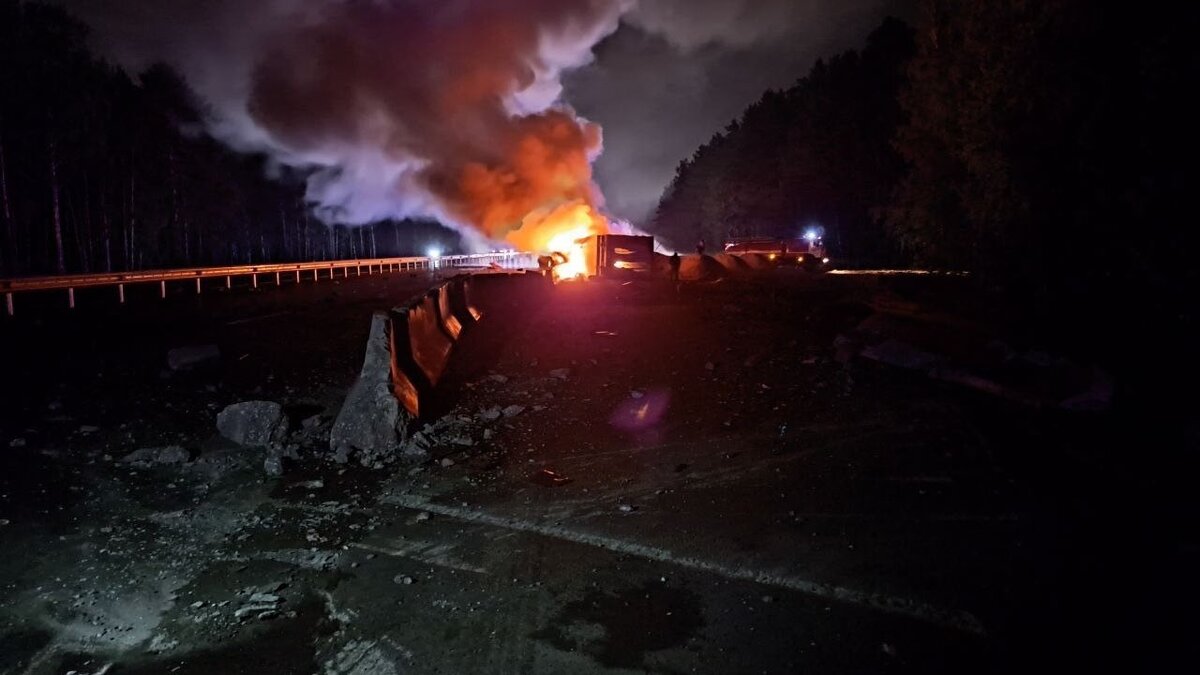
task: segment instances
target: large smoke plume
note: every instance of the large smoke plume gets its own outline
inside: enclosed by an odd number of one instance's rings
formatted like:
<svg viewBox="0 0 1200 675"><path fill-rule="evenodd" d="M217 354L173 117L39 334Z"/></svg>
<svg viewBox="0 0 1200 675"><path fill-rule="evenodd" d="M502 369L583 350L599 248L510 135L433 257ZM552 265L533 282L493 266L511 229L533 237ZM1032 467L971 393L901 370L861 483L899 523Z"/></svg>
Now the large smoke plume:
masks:
<svg viewBox="0 0 1200 675"><path fill-rule="evenodd" d="M278 163L310 169L309 194L320 216L329 222L356 223L410 216L429 216L454 225L476 241L504 235L518 246L535 247L530 235L540 216L582 206L593 212L602 204L592 180L591 166L602 145L599 128L576 115L575 110L605 127L609 137L605 154L594 164L609 199L602 205L619 217L641 222L651 210L678 163L767 89L787 86L819 57L856 45L886 13L908 14L912 0L254 0L57 0L92 24L97 48L134 73L159 60L178 68L211 109L210 132L238 150L264 152Z"/></svg>
<svg viewBox="0 0 1200 675"><path fill-rule="evenodd" d="M265 152L278 163L309 170L308 197L325 221L354 224L411 216L431 216L458 227L471 240L525 240L538 223L530 215L583 206L597 214L603 202L592 179L591 164L602 148L601 131L560 100L562 73L590 62L593 45L615 30L633 0L322 0L318 2L274 0L240 14L229 2L165 10L127 0L124 17L97 11L102 35L121 35L112 49L128 65L149 53L178 67L212 109L211 132L238 149ZM156 11L177 17L190 8L212 25L206 30L192 25L181 29L176 45ZM119 31L128 26L154 27L155 45L138 46L139 35Z"/></svg>

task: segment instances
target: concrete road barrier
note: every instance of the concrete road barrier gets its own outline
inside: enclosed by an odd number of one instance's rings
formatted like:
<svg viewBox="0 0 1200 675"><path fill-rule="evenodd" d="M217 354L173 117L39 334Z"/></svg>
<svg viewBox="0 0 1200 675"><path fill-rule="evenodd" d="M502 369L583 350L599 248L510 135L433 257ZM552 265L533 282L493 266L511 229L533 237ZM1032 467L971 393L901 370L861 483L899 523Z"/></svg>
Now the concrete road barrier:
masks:
<svg viewBox="0 0 1200 675"><path fill-rule="evenodd" d="M331 430L330 447L339 461L345 462L351 453L358 453L360 461L365 465L370 465L393 456L402 446L416 416L402 405L397 392L413 385L403 377L397 382L393 375L404 375L393 368L394 347L391 332L393 323L387 313L380 312L373 315L363 366L340 411Z"/></svg>
<svg viewBox="0 0 1200 675"><path fill-rule="evenodd" d="M374 314L362 370L339 413L331 433L330 447L340 460L355 452L364 465L372 466L396 456L403 447L414 424L426 412L434 390L447 370L455 342L467 328L484 317L472 298L473 279L469 275L456 278L432 289L390 312ZM516 273L490 276L529 283L545 283L537 274Z"/></svg>
<svg viewBox="0 0 1200 675"><path fill-rule="evenodd" d="M449 284L450 294L450 310L464 328L477 322L482 318L482 314L472 301L472 281L470 277L458 277Z"/></svg>
<svg viewBox="0 0 1200 675"><path fill-rule="evenodd" d="M422 297L419 301L401 311L407 318L411 352L415 361L432 386L436 386L444 373L454 341L447 335L442 326L435 292L431 292Z"/></svg>
<svg viewBox="0 0 1200 675"><path fill-rule="evenodd" d="M681 257L680 278L685 281L711 281L729 276L727 270L711 256L705 255L686 255Z"/></svg>
<svg viewBox="0 0 1200 675"><path fill-rule="evenodd" d="M457 340L463 329L463 325L452 310L452 289L456 284L452 281L435 289L433 293L436 298L440 324L444 333L452 340Z"/></svg>

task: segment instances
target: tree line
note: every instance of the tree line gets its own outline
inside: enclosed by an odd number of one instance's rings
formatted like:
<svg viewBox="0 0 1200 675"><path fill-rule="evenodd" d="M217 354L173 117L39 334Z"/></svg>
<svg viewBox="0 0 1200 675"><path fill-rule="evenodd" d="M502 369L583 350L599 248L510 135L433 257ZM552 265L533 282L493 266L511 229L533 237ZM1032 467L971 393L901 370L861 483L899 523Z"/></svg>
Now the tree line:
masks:
<svg viewBox="0 0 1200 675"><path fill-rule="evenodd" d="M36 274L115 271L149 268L329 259L411 254L449 235L435 224L388 222L365 227L328 226L312 217L304 198L303 176L268 164L264 157L233 152L202 132L204 109L179 75L161 64L133 76L95 57L86 47L87 28L58 7L32 2L0 0L0 277Z"/></svg>
<svg viewBox="0 0 1200 675"><path fill-rule="evenodd" d="M1136 7L1074 0L920 1L914 29L890 18L870 36L865 47L821 62L789 89L769 92L679 166L648 228L677 247L690 247L700 237L715 243L737 235L795 236L808 225L822 225L833 254L845 262L872 265L896 262L970 271L982 286L1071 322L1086 315L1094 327L1104 319L1105 307L1193 318L1196 227L1191 221L1199 116L1192 90L1200 78L1200 62L1191 43L1200 31L1200 9L1193 3L1157 3Z"/></svg>
<svg viewBox="0 0 1200 675"><path fill-rule="evenodd" d="M843 258L875 262L892 261L900 256L898 243L887 235L879 209L886 205L903 171L902 159L891 145L902 115L897 93L915 48L912 28L897 19L888 19L869 36L865 48L818 61L809 74L784 91L770 91L677 167L676 174L655 211L648 229L677 248L688 249L701 238L713 246L733 237L752 236L796 238L813 226L824 231L827 244Z"/></svg>

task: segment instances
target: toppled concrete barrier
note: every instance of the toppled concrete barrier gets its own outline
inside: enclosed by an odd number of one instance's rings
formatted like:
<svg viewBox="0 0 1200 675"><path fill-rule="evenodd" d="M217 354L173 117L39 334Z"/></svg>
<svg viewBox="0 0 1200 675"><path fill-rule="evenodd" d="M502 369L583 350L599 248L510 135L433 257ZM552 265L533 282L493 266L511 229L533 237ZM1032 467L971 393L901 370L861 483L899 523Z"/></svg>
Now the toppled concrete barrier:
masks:
<svg viewBox="0 0 1200 675"><path fill-rule="evenodd" d="M452 286L452 303L454 312L464 326L470 325L482 319L482 313L476 306L473 299L473 283L471 277L464 277L455 280Z"/></svg>
<svg viewBox="0 0 1200 675"><path fill-rule="evenodd" d="M436 386L444 372L449 360L449 355L453 347L453 341L444 331L440 317L435 292L426 295L418 302L409 307L398 309L395 313L407 317L411 352L414 360L432 386Z"/></svg>
<svg viewBox="0 0 1200 675"><path fill-rule="evenodd" d="M437 307L443 331L452 340L457 340L460 336L464 327L462 323L452 310L452 293L451 288L457 284L452 282L438 287L433 293L437 303Z"/></svg>
<svg viewBox="0 0 1200 675"><path fill-rule="evenodd" d="M399 457L418 459L425 457L428 449L427 433L417 431L416 422L427 414L427 404L448 366L451 353L460 334L483 317L472 297L472 277L460 277L418 296L403 306L374 315L362 370L337 417L330 434L330 447L337 462L347 462L353 454L363 465L377 468ZM539 275L506 274L487 276L524 280L540 284L546 283Z"/></svg>
<svg viewBox="0 0 1200 675"><path fill-rule="evenodd" d="M750 272L752 268L749 263L740 256L726 253L717 253L711 257L726 270L729 274L742 274Z"/></svg>
<svg viewBox="0 0 1200 675"><path fill-rule="evenodd" d="M285 439L288 429L288 421L282 406L278 403L267 401L247 401L228 406L217 415L217 429L222 436L240 445L249 446L263 446Z"/></svg>
<svg viewBox="0 0 1200 675"><path fill-rule="evenodd" d="M715 259L711 256L705 255L686 255L681 257L680 278L685 281L712 281L728 277L728 271Z"/></svg>
<svg viewBox="0 0 1200 675"><path fill-rule="evenodd" d="M390 460L403 445L415 416L401 402L410 398L416 408L416 391L412 382L397 369L393 351L392 320L387 313L377 312L373 317L362 369L335 421L330 433L330 447L340 461L347 459L351 453L357 453L360 461L367 466Z"/></svg>

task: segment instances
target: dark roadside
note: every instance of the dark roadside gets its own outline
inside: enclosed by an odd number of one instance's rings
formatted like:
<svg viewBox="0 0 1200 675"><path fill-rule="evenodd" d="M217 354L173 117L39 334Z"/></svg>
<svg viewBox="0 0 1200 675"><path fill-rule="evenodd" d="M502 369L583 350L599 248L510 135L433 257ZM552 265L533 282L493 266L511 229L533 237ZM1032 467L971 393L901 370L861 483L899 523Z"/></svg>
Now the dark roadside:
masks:
<svg viewBox="0 0 1200 675"><path fill-rule="evenodd" d="M515 297L498 288L482 300L488 317L461 342L443 398L450 424L434 437L430 464L373 472L316 462L277 480L236 459L248 453L211 440L216 407L252 396L317 407L334 405L357 371L369 308L409 292L393 286L298 310L259 306L213 330L224 354L219 369L163 377L160 354L135 341L126 353L147 355L117 389L102 382L59 389L107 401L103 419L147 435L127 442L76 429L76 400L31 401L23 410L65 430L65 440L30 435L22 486L5 485L10 521L3 536L23 549L4 568L6 669L51 672L58 666L115 672L253 672L269 661L277 672L585 672L1004 671L1022 664L1078 665L1121 659L1152 666L1182 645L1171 613L1190 601L1181 581L1196 556L1178 472L1132 471L1118 449L1144 438L1144 428L1119 413L1081 414L1036 409L862 359L839 362L832 344L870 314L869 302L891 282L775 276L685 286L682 295L654 285L580 284ZM131 470L104 460L100 453L179 441L200 452L190 466ZM69 383L80 362L68 360L46 383Z"/></svg>

